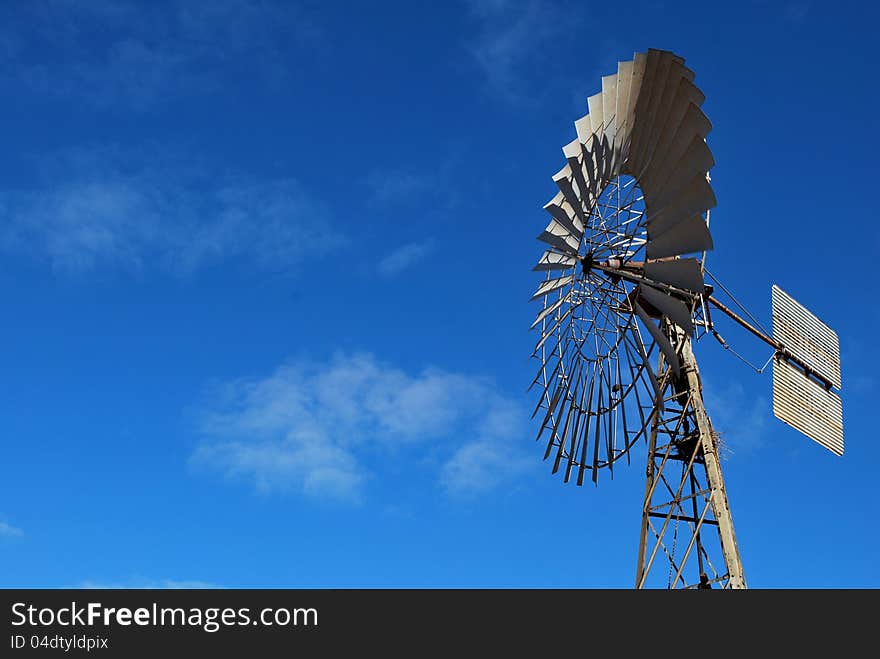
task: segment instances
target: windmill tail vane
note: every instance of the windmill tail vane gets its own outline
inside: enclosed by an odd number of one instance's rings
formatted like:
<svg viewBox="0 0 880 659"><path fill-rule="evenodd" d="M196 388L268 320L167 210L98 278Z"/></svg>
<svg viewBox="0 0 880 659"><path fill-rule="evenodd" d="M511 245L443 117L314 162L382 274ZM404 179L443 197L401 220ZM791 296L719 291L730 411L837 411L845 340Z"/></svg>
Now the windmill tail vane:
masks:
<svg viewBox="0 0 880 659"><path fill-rule="evenodd" d="M708 173L715 161L706 141L712 125L700 107L705 99L683 59L668 51L650 49L618 64L617 74L601 77L601 92L587 98L588 114L575 121L576 139L563 147L566 165L552 177L559 192L543 207L551 219L537 239L547 246L533 269L545 275L531 299L542 304L531 327L540 333L533 354L541 364L531 386L540 392L533 416L539 422L536 440L544 442L544 457L565 482L597 481L604 467L610 472L621 458L630 463L635 446L647 446L647 473L637 565L636 587L743 588L746 583L718 454L718 440L703 401L702 384L692 345L708 333L726 345L712 322L713 310L724 315L773 348L773 411L778 418L840 456L843 450L839 341L835 332L776 285L772 289L773 335L728 307L705 281L705 256L714 246L709 227L709 212L717 204Z"/></svg>

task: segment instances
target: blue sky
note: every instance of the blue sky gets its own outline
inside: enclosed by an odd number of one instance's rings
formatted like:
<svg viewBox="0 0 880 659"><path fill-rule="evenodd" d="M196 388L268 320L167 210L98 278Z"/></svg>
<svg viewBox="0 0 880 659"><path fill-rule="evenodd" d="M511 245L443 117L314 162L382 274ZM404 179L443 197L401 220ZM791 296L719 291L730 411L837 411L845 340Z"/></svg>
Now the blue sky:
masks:
<svg viewBox="0 0 880 659"><path fill-rule="evenodd" d="M598 487L567 487L552 475L534 438L530 323L544 213L574 123L615 63L650 47L674 50L695 70L712 123L715 250L708 265L755 314L769 322L770 286L776 282L840 332L847 454L840 459L772 418L770 376L754 374L707 339L697 346L710 414L729 448L724 470L748 581L753 586L878 586L874 424L871 419L878 386L873 337L880 315L870 290L880 245L871 192L877 173L876 9L805 2L589 4L549 0L385 3L219 1L215 2L56 1L6 3L0 11L0 76L3 156L0 160L0 291L5 304L0 409L5 446L0 492L1 583L7 587L216 585L225 587L494 586L628 587L634 578L645 449ZM745 334L725 331L734 347L761 363L769 353Z"/></svg>

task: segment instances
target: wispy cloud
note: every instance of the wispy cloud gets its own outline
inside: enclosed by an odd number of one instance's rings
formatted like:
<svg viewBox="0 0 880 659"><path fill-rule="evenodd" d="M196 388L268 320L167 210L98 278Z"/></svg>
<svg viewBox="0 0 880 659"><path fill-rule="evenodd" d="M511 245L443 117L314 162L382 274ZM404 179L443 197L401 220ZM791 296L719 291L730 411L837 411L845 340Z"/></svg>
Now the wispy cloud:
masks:
<svg viewBox="0 0 880 659"><path fill-rule="evenodd" d="M370 192L369 201L377 205L392 205L397 203L418 201L431 193L432 185L432 177L413 171L400 169L390 170L383 170L372 171L364 180ZM434 172L434 180L436 185L436 172Z"/></svg>
<svg viewBox="0 0 880 659"><path fill-rule="evenodd" d="M800 0L798 1L790 2L786 3L784 11L787 19L792 22L799 23L805 19L810 10L812 2Z"/></svg>
<svg viewBox="0 0 880 659"><path fill-rule="evenodd" d="M397 248L381 259L378 265L379 273L384 276L392 276L397 274L424 259L433 249L433 240L425 240L427 241L408 243Z"/></svg>
<svg viewBox="0 0 880 659"><path fill-rule="evenodd" d="M246 258L264 267L284 269L295 267L309 255L320 255L346 240L331 226L326 209L294 179L258 180L242 175L227 174L204 163L192 164L165 154L153 154L148 158L106 149L92 149L54 155L39 187L0 192L0 246L8 251L25 251L49 261L57 270L81 272L108 265L134 270L157 266L177 273L190 272L205 264L228 258Z"/></svg>
<svg viewBox="0 0 880 659"><path fill-rule="evenodd" d="M711 417L714 430L720 434L722 445L726 452L734 454L739 453L745 454L761 447L764 442L768 422L772 415L769 399L766 395L752 394L739 381L730 381L718 386L707 386L704 392L706 408Z"/></svg>
<svg viewBox="0 0 880 659"><path fill-rule="evenodd" d="M24 534L23 530L19 528L2 521L0 521L0 538L15 538L22 537Z"/></svg>
<svg viewBox="0 0 880 659"><path fill-rule="evenodd" d="M555 0L468 0L468 6L477 26L477 31L471 43L471 51L475 61L482 72L492 91L508 101L520 103L526 102L533 82L546 78L550 53L559 52L553 45L570 33L577 22L575 13Z"/></svg>
<svg viewBox="0 0 880 659"><path fill-rule="evenodd" d="M139 3L111 0L84 3L71 0L47 0L37 3L7 4L0 12L0 43L8 56L3 74L17 78L45 94L74 95L100 105L114 105L121 102L142 109L167 99L168 95L219 88L223 76L239 75L251 78L283 78L287 66L284 52L292 46L303 45L303 56L320 45L319 30L303 9L290 3L267 0L214 0L210 2L189 2L182 0L160 3Z"/></svg>
<svg viewBox="0 0 880 659"><path fill-rule="evenodd" d="M498 393L488 379L430 369L412 375L366 354L339 354L324 363L303 361L286 364L266 378L223 383L212 394L200 421L205 438L193 455L193 463L252 481L261 492L291 491L313 497L352 502L362 499L367 481L381 471L381 464L388 459L422 469L426 460L434 463L434 478L449 494L464 495L493 487L517 474L525 465L519 445L524 420L516 403Z"/></svg>

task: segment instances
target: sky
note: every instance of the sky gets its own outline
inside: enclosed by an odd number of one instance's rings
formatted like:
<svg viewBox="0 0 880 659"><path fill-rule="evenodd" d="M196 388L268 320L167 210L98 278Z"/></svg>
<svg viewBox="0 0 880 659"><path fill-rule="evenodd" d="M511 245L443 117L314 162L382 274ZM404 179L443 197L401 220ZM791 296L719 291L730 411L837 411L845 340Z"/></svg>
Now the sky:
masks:
<svg viewBox="0 0 880 659"><path fill-rule="evenodd" d="M627 3L492 0L360 3L352 2L37 0L0 6L0 294L4 300L0 416L4 436L0 504L0 585L7 587L630 587L635 575L646 448L638 444L630 467L579 489L552 475L535 436L531 319L544 212L576 120L617 62L652 47L675 51L695 71L712 129L715 246L707 265L765 325L770 323L770 287L775 282L837 330L841 339L846 453L838 458L772 417L771 383L707 339L696 344L709 414L725 441L724 473L747 580L752 587L878 587L875 400L880 388L872 339L880 314L871 291L880 240L871 200L878 143L875 7L817 2ZM733 327L722 332L734 349L762 364L770 349Z"/></svg>

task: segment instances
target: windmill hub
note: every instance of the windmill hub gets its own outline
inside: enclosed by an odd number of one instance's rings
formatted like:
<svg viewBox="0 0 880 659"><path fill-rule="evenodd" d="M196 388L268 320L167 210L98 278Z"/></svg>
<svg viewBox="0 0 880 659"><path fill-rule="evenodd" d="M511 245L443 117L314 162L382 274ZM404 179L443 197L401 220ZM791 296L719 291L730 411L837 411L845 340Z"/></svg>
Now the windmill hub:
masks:
<svg viewBox="0 0 880 659"><path fill-rule="evenodd" d="M590 272L595 262L593 252L589 252L584 256L580 259L584 274Z"/></svg>

